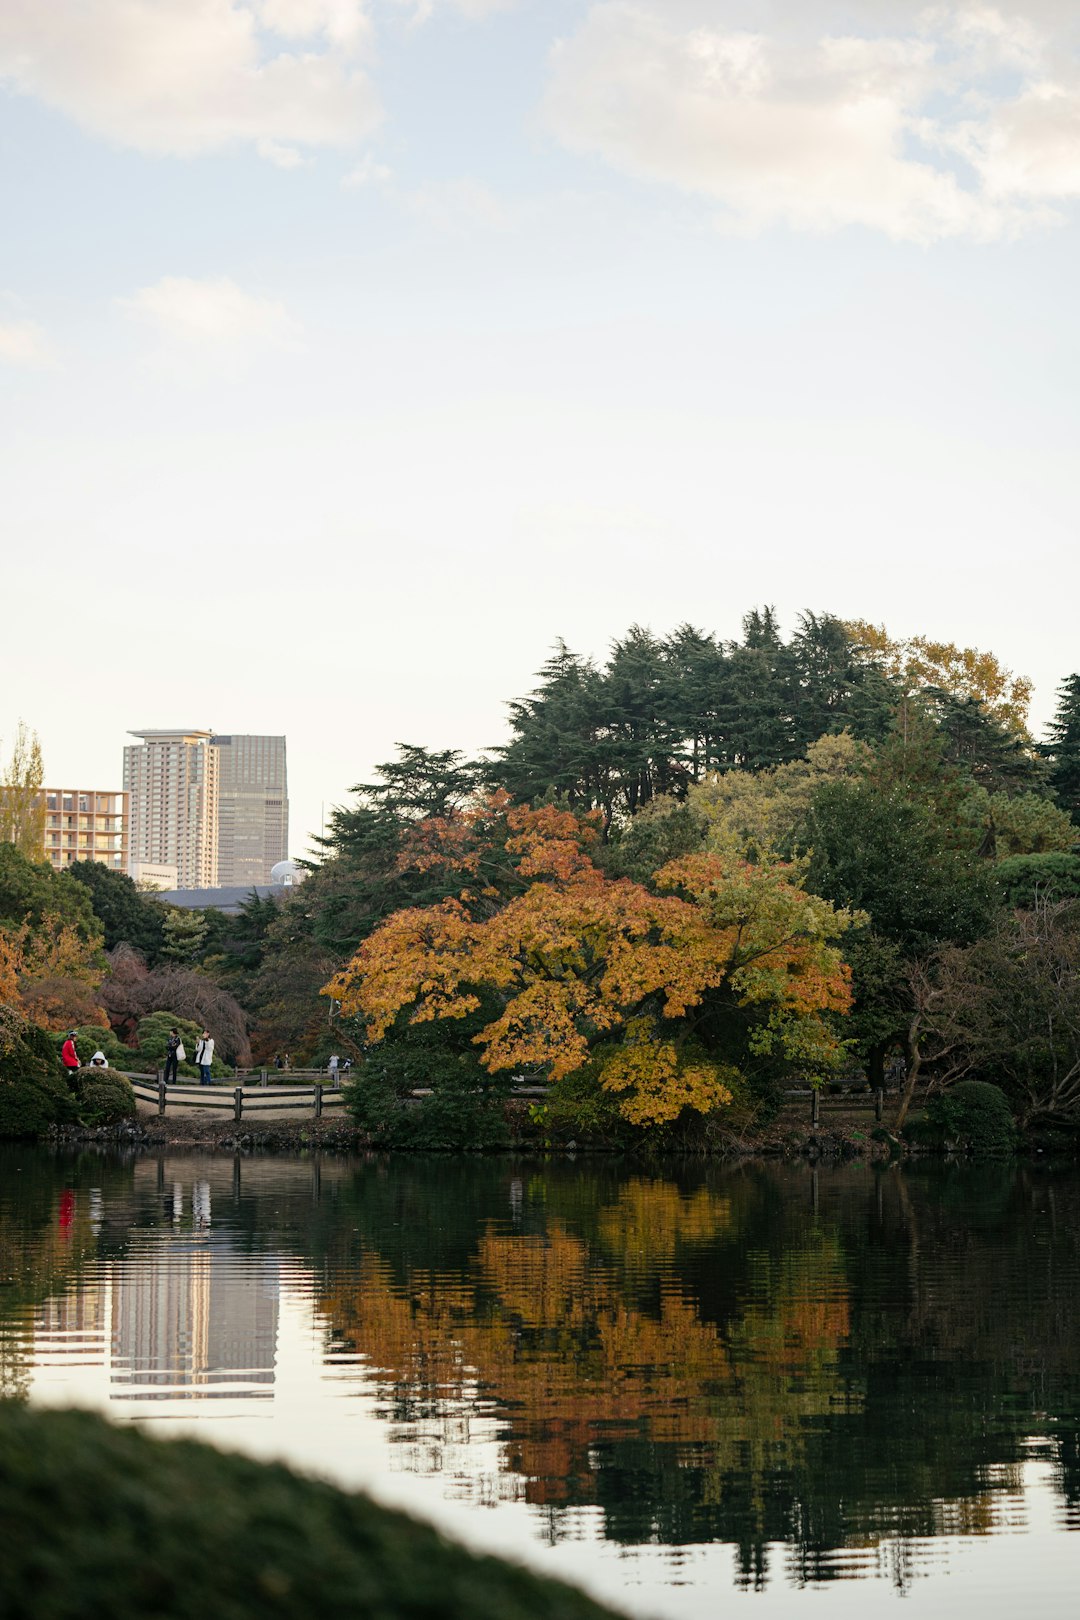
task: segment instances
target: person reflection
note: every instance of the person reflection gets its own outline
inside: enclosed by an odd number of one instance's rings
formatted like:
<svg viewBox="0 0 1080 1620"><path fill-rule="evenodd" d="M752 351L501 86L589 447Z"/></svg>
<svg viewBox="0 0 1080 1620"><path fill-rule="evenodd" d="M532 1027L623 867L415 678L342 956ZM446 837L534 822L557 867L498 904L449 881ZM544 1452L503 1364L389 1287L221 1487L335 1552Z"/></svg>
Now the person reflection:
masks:
<svg viewBox="0 0 1080 1620"><path fill-rule="evenodd" d="M203 1180L195 1183L193 1188L192 1201L193 1221L196 1229L205 1229L209 1227L211 1222L211 1199L209 1181Z"/></svg>

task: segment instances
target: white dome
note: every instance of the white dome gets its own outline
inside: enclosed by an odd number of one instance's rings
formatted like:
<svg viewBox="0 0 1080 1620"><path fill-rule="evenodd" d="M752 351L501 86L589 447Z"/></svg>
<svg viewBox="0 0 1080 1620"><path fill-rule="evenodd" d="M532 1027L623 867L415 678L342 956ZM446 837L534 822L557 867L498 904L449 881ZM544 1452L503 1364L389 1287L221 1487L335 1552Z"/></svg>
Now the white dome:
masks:
<svg viewBox="0 0 1080 1620"><path fill-rule="evenodd" d="M271 870L271 884L279 886L294 886L300 879L300 870L296 862L290 859L286 859L276 863Z"/></svg>

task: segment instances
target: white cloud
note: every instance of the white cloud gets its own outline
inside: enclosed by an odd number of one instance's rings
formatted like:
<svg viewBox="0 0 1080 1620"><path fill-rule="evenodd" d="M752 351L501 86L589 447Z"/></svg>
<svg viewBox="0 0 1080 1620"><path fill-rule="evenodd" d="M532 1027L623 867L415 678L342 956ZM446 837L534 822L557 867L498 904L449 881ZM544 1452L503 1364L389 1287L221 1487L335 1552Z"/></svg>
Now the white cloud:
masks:
<svg viewBox="0 0 1080 1620"><path fill-rule="evenodd" d="M394 175L389 167L379 162L370 154L365 154L361 160L341 181L342 186L347 189L357 189L371 185L387 185Z"/></svg>
<svg viewBox="0 0 1080 1620"><path fill-rule="evenodd" d="M508 11L515 8L520 0L391 0L397 7L408 10L414 23L419 24L427 21L438 12L449 9L458 11L471 20L480 20L496 13Z"/></svg>
<svg viewBox="0 0 1080 1620"><path fill-rule="evenodd" d="M300 328L280 301L246 292L228 277L206 279L168 277L117 302L126 313L151 331L158 343L151 359L166 370L183 373L210 369L234 372L266 350L299 350L302 346Z"/></svg>
<svg viewBox="0 0 1080 1620"><path fill-rule="evenodd" d="M9 323L0 323L0 362L33 369L46 369L54 363L52 351L41 327L33 321L20 321Z"/></svg>
<svg viewBox="0 0 1080 1620"><path fill-rule="evenodd" d="M378 99L361 60L370 35L370 18L362 0L87 0L5 0L0 8L0 79L62 111L89 131L146 152L190 155L237 143L252 143L272 155L284 148L350 145L366 136L379 119Z"/></svg>
<svg viewBox="0 0 1080 1620"><path fill-rule="evenodd" d="M401 200L409 211L440 232L456 235L468 235L477 230L504 230L514 222L514 213L494 192L477 180L467 176L442 182L437 182L403 195Z"/></svg>
<svg viewBox="0 0 1080 1620"><path fill-rule="evenodd" d="M567 146L599 156L632 177L671 184L716 201L729 227L752 231L777 222L812 231L860 225L918 243L951 236L998 237L1056 217L1049 203L1080 195L1080 76L1069 44L1077 13L1056 0L1027 0L1017 7L954 3L929 8L899 0L865 0L861 7L842 7L831 0L775 0L766 17L771 32L744 26L763 11L738 0L604 0L592 7L578 31L555 47L545 109L548 125Z"/></svg>

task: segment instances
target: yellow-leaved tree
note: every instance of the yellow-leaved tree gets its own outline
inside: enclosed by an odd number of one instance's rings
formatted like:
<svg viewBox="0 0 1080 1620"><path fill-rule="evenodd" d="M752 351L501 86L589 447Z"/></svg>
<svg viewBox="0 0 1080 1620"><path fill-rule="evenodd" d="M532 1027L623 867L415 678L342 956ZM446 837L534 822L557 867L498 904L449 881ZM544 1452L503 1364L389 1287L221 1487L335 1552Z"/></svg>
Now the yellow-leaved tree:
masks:
<svg viewBox="0 0 1080 1620"><path fill-rule="evenodd" d="M850 916L801 888L799 869L773 862L755 866L728 853L693 854L666 864L649 885L604 876L586 852L591 833L574 816L550 807L500 809L504 856L513 881L469 889L436 905L403 909L386 918L323 992L340 1002L342 1016L363 1019L369 1042L383 1042L413 1024L471 1020L481 1063L492 1074L530 1069L558 1082L595 1063L600 1088L615 1095L624 1118L641 1125L670 1122L688 1108L704 1115L724 1106L754 1062L787 1063L813 1078L830 1072L842 1054L836 1020L850 1005L849 973L835 942L851 924ZM475 812L477 826L492 826L489 806Z"/></svg>
<svg viewBox="0 0 1080 1620"><path fill-rule="evenodd" d="M992 653L916 636L905 639L892 638L884 626L862 621L850 621L845 626L865 656L872 659L909 696L928 688L938 688L958 699L975 701L990 715L1022 738L1028 738L1028 711L1034 686L1031 681L1008 670Z"/></svg>

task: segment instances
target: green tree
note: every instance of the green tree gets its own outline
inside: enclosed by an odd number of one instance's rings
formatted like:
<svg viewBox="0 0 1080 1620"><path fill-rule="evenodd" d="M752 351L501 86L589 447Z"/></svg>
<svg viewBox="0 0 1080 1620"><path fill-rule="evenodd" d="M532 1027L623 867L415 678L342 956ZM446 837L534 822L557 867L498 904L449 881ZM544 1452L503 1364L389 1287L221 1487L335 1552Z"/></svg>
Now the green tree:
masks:
<svg viewBox="0 0 1080 1620"><path fill-rule="evenodd" d="M68 875L89 891L94 912L102 925L106 949L110 950L123 943L131 945L152 965L161 953L166 912L161 904L141 893L130 877L94 861L80 861L68 867Z"/></svg>
<svg viewBox="0 0 1080 1620"><path fill-rule="evenodd" d="M206 916L201 911L169 908L164 918L161 955L174 963L189 964L197 960L201 955L207 939L208 927Z"/></svg>
<svg viewBox="0 0 1080 1620"><path fill-rule="evenodd" d="M1074 673L1066 678L1058 692L1058 704L1042 750L1050 761L1050 784L1059 801L1080 827L1080 674Z"/></svg>
<svg viewBox="0 0 1080 1620"><path fill-rule="evenodd" d="M99 925L94 913L89 891L67 873L57 873L47 861L30 859L11 842L1 842L0 847L0 925L29 922L31 929L40 929L48 920L68 925L85 941L100 938Z"/></svg>
<svg viewBox="0 0 1080 1620"><path fill-rule="evenodd" d="M818 790L806 823L805 841L812 850L807 876L808 887L837 904L866 914L870 931L850 952L855 994L853 1026L874 1081L881 1083L886 1048L895 1040L909 1041L912 1009L905 967L915 958L948 941L967 944L985 932L994 913L995 897L986 866L951 845L949 827L929 805L867 780L827 783Z"/></svg>
<svg viewBox="0 0 1080 1620"><path fill-rule="evenodd" d="M1056 901L1080 897L1080 855L1061 853L1049 853L1018 856L999 861L994 870L995 882L1007 905L1013 908L1032 908L1039 900Z"/></svg>
<svg viewBox="0 0 1080 1620"><path fill-rule="evenodd" d="M41 861L44 848L45 809L44 794L44 771L39 736L19 720L10 758L0 773L0 840L14 844L21 854L33 861Z"/></svg>

